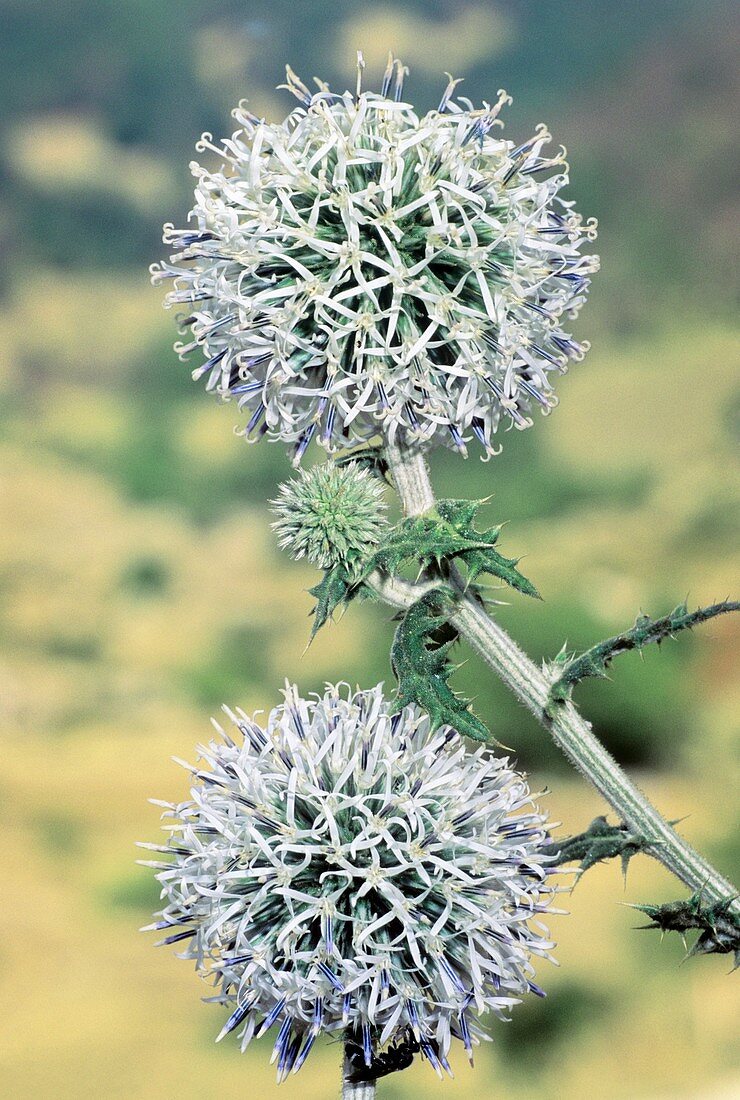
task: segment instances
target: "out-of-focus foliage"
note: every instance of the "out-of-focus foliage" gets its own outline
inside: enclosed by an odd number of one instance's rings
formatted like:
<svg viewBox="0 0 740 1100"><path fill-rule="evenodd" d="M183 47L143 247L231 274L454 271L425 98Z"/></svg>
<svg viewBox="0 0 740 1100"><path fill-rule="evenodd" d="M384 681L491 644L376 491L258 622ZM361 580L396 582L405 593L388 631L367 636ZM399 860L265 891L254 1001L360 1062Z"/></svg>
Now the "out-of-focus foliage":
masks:
<svg viewBox="0 0 740 1100"><path fill-rule="evenodd" d="M286 674L308 692L327 678L390 680L391 615L378 604L356 601L304 651L317 572L278 555L266 503L290 468L279 446L249 448L231 432L235 411L207 401L172 354L173 322L147 284L146 265L161 254L160 223L181 220L190 205L189 161L200 130L230 131L229 110L242 95L273 119L293 104L274 89L287 59L299 73L349 83L358 46L372 63L390 46L408 54L413 101L431 107L451 66L473 99L493 98L502 85L515 97L506 132L522 140L542 118L569 149L578 208L600 218L603 267L577 331L594 349L560 386L561 407L527 433L505 435L503 454L487 464L436 454L433 470L440 497L494 497L478 520L481 531L506 518L505 545L526 553L520 568L536 580L543 604L502 588L499 619L537 658L586 649L645 610L724 598L736 581L737 344L731 327L733 198L730 152L737 99L737 13L726 0L517 2L430 0L402 3L152 0L1 0L3 58L0 74L0 236L4 257L0 294L0 712L5 855L0 1068L8 1093L21 1098L183 1098L275 1091L264 1048L245 1056L212 1044L218 1010L197 1003L204 990L193 974L134 932L157 904L152 877L133 867L135 839L156 835L156 815L146 797L184 798L183 778L167 757L190 755L220 703L271 707ZM561 970L539 972L550 998L521 1006L471 1072L459 1063L456 1082L442 1086L421 1066L386 1082L382 1097L481 1096L491 1080L499 1097L728 1098L740 1090L732 1062L734 992L722 957L680 964L682 944L631 932L639 917L618 902L673 902L677 884L638 854L623 892L618 864L592 868L568 902L573 916L553 921ZM730 875L734 717L739 700L730 655L738 625L726 617L667 647L620 659L610 684L584 683L578 700L605 740L671 818ZM539 729L472 657L452 680L549 795L545 804L576 835L604 808L569 771ZM330 1045L297 1084L306 1100L326 1096L340 1053Z"/></svg>

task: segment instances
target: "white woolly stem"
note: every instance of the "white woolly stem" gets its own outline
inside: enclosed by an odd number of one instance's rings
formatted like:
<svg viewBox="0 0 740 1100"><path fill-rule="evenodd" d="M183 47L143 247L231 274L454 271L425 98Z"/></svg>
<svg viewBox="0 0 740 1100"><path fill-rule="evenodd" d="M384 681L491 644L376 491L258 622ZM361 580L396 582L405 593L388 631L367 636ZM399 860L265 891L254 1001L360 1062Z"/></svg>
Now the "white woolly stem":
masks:
<svg viewBox="0 0 740 1100"><path fill-rule="evenodd" d="M352 1072L352 1064L346 1046L345 1051L343 1067L342 1090L341 1096L343 1100L375 1100L376 1096L376 1081L364 1082L353 1082L347 1079Z"/></svg>
<svg viewBox="0 0 740 1100"><path fill-rule="evenodd" d="M458 574L453 570L451 581L458 592L457 610L450 616L450 622L550 733L554 741L581 773L592 783L632 832L648 841L648 852L694 891L700 891L705 902L710 903L737 896L738 890L683 839L624 772L571 703L559 706L552 718L545 711L551 681L467 592ZM434 507L434 497L424 457L417 450L386 446L385 455L406 514L410 516L418 515ZM429 586L420 589L398 578L377 578L371 578L379 595L397 607L410 607ZM740 910L737 899L733 905Z"/></svg>

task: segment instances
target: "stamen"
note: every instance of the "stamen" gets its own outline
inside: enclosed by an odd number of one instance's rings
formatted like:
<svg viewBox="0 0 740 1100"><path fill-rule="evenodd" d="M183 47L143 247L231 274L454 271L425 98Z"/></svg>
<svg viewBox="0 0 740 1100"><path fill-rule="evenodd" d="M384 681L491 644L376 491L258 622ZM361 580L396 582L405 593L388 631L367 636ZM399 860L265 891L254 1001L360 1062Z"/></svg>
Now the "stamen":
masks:
<svg viewBox="0 0 740 1100"><path fill-rule="evenodd" d="M409 69L398 59L395 60L395 82L394 101L399 102L402 97L405 78L409 74Z"/></svg>
<svg viewBox="0 0 740 1100"><path fill-rule="evenodd" d="M361 50L357 50L357 74L355 99L359 100L362 88L362 75L365 68L365 63L363 54Z"/></svg>
<svg viewBox="0 0 740 1100"><path fill-rule="evenodd" d="M383 98L387 98L393 75L395 63L392 52L389 50L387 63L383 78L381 89L381 95Z"/></svg>
<svg viewBox="0 0 740 1100"><path fill-rule="evenodd" d="M438 112L443 113L446 109L453 91L459 83L463 82L463 78L454 79L450 73L444 73L448 78L448 82L438 107Z"/></svg>

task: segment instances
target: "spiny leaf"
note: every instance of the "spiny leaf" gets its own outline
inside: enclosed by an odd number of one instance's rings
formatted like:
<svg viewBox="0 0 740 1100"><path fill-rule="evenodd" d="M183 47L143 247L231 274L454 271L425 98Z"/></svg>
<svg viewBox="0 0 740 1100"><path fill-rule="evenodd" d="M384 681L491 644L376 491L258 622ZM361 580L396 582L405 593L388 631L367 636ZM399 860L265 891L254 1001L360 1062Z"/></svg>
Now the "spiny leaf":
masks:
<svg viewBox="0 0 740 1100"><path fill-rule="evenodd" d="M606 817L602 815L593 820L586 831L580 834L553 841L545 846L545 853L551 857L554 866L579 861L581 874L597 863L610 858L621 857L623 870L626 875L629 861L633 856L647 847L647 840L630 832L625 824L613 825L608 823Z"/></svg>
<svg viewBox="0 0 740 1100"><path fill-rule="evenodd" d="M482 501L444 500L437 503L436 512L403 520L387 534L377 549L367 560L363 576L367 577L376 567L394 575L404 564L413 562L421 569L453 560L465 564L468 582L471 586L482 573L496 576L522 593L539 598L536 587L516 569L517 560L505 558L494 547L500 533L501 527L494 527L479 533L474 526L474 520Z"/></svg>
<svg viewBox="0 0 740 1100"><path fill-rule="evenodd" d="M311 633L312 640L318 631L331 617L336 609L343 603L349 603L357 594L359 587L356 580L349 575L342 565L336 565L325 572L324 576L320 583L308 590L316 598L317 603L312 613L314 617Z"/></svg>
<svg viewBox="0 0 740 1100"><path fill-rule="evenodd" d="M535 586L516 569L519 559L507 559L494 548L501 531L501 526L495 526L479 533L473 524L483 501L451 500L443 500L438 502L437 508L441 517L448 522L460 536L471 541L479 540L479 545L466 550L462 550L459 555L467 568L469 584L473 584L482 573L496 576L510 586L524 594L539 599L541 598Z"/></svg>
<svg viewBox="0 0 740 1100"><path fill-rule="evenodd" d="M448 524L435 517L423 516L404 519L386 535L366 564L364 576L377 567L391 574L397 573L400 567L405 563L413 561L421 568L455 558L466 551L484 548L486 544L479 538L471 540L462 536Z"/></svg>
<svg viewBox="0 0 740 1100"><path fill-rule="evenodd" d="M632 907L646 914L652 923L640 927L644 929L660 929L662 933L676 931L683 937L694 929L701 933L687 954L692 955L714 953L733 953L736 968L740 963L740 918L735 904L736 898L727 898L709 905L703 903L701 891L697 891L686 900L658 905L636 905Z"/></svg>
<svg viewBox="0 0 740 1100"><path fill-rule="evenodd" d="M406 611L397 629L391 649L391 664L398 683L397 711L412 703L418 704L429 714L433 730L447 724L475 740L497 743L483 723L470 710L468 701L457 696L447 684L452 671L447 654L457 638L447 636L447 640L440 642L440 635L449 630L448 617L454 597L450 590L441 587L427 593Z"/></svg>
<svg viewBox="0 0 740 1100"><path fill-rule="evenodd" d="M684 629L689 629L720 614L740 610L740 603L733 601L725 601L689 612L685 603L678 606L668 615L655 620L643 615L638 617L633 628L593 646L580 656L569 661L562 650L558 658L558 663L565 663L564 670L551 686L545 711L551 718L558 707L570 699L574 687L583 680L590 677L606 678L606 671L613 658L621 653L643 648L650 643L658 643Z"/></svg>

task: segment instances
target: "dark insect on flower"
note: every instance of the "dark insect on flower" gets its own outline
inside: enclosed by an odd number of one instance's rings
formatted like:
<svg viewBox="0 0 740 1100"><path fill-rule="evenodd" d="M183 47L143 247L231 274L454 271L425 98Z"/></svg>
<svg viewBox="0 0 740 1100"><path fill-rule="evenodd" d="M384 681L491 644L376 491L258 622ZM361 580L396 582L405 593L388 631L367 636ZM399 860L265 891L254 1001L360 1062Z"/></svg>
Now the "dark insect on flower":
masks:
<svg viewBox="0 0 740 1100"><path fill-rule="evenodd" d="M390 1044L386 1050L377 1052L372 1056L370 1066L366 1065L363 1045L351 1039L347 1041L346 1052L352 1071L345 1076L350 1083L370 1082L408 1068L412 1065L414 1056L421 1051L421 1045L408 1028L405 1033Z"/></svg>

